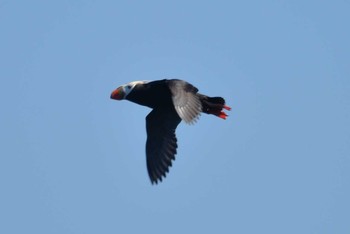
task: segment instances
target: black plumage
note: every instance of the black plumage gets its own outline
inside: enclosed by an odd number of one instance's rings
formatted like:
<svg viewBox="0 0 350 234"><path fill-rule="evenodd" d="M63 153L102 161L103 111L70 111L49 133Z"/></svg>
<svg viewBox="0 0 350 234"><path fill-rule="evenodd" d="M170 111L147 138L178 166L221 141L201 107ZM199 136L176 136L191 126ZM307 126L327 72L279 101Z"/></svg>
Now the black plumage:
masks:
<svg viewBox="0 0 350 234"><path fill-rule="evenodd" d="M142 105L152 108L152 111L147 115L146 120L147 141L146 142L146 157L148 174L152 183L157 183L165 178L177 152L177 140L175 132L178 125L182 120L189 124L195 123L200 116L201 112L215 115L226 120L227 115L222 111L223 109L230 110L231 108L225 105L225 100L220 97L210 97L198 93L198 89L186 81L174 79L168 80L163 80L153 81L149 82L145 81L137 81L121 86L112 92L111 98L117 100L125 99L133 102Z"/></svg>

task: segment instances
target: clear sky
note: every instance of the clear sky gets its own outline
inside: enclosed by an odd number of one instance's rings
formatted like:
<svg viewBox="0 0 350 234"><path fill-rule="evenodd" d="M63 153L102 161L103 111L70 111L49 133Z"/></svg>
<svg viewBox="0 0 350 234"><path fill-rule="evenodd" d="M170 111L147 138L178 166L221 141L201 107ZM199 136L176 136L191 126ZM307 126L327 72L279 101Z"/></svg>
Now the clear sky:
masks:
<svg viewBox="0 0 350 234"><path fill-rule="evenodd" d="M346 234L350 233L350 62L349 1L340 0L330 1L127 1L12 1L0 0L0 100L1 104L0 127L0 233L70 234L121 233L228 233L251 234L261 233L276 234ZM160 184L152 186L147 174L145 159L145 117L151 110L126 101L117 102L109 99L111 91L120 85L135 80L155 80L165 78L183 79L193 84L204 94L223 96L232 109L226 121L204 114L196 125L191 126L181 123L177 130L179 147L177 158L166 179Z"/></svg>

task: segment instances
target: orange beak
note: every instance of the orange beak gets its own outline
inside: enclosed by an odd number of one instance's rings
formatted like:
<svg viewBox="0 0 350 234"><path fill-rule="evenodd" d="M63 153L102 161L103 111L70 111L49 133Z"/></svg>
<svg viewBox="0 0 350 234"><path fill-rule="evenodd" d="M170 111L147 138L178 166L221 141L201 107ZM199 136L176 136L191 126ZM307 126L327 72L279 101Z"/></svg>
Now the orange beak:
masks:
<svg viewBox="0 0 350 234"><path fill-rule="evenodd" d="M124 98L124 94L123 87L118 87L117 89L112 92L110 98L116 100L122 100Z"/></svg>

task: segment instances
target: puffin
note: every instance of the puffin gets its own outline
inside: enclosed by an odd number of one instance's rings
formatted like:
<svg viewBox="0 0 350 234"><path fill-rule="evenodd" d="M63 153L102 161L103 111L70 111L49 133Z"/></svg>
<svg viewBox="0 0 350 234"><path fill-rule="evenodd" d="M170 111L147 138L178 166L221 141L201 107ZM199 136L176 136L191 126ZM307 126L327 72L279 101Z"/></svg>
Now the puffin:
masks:
<svg viewBox="0 0 350 234"><path fill-rule="evenodd" d="M232 109L225 104L225 99L221 97L211 97L198 93L198 89L191 84L183 80L175 79L162 79L164 80L146 81L134 81L119 87L112 92L110 98L114 100L127 100L152 109L146 117L146 131L147 135L146 146L146 162L148 174L152 184L160 182L165 178L177 153L177 146L176 128L182 120L189 125L196 123L202 113L214 115L222 119L226 119L228 115L223 111Z"/></svg>

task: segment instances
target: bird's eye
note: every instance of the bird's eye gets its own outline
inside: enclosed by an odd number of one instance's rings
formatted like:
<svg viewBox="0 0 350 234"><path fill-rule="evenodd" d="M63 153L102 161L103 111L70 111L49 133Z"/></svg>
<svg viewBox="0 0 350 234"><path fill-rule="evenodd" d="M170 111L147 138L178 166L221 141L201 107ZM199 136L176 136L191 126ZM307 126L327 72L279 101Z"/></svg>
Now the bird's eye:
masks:
<svg viewBox="0 0 350 234"><path fill-rule="evenodd" d="M131 89L131 85L127 85L126 87L127 89Z"/></svg>

